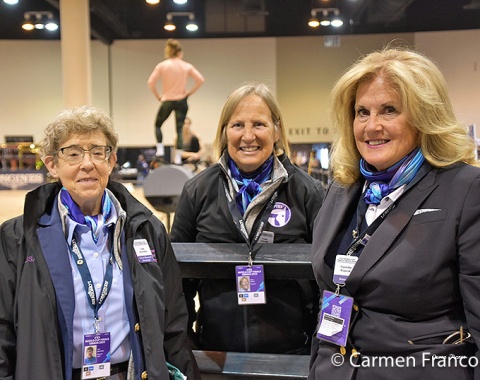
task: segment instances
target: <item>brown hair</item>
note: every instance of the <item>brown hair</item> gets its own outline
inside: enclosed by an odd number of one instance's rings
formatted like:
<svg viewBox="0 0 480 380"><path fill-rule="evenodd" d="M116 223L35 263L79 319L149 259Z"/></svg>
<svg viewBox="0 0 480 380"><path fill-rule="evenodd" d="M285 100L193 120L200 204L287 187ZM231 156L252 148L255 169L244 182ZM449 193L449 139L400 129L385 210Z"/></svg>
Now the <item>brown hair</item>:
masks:
<svg viewBox="0 0 480 380"><path fill-rule="evenodd" d="M168 39L166 43L165 50L164 49L165 57L168 59L177 57L182 51L182 47L179 41L175 39Z"/></svg>

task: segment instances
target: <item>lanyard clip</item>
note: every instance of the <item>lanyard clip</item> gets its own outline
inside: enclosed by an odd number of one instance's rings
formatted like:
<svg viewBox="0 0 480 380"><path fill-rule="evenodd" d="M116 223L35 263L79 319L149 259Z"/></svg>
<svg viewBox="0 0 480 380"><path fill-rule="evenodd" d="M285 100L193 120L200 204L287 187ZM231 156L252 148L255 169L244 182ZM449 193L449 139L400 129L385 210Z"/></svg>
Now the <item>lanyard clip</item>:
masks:
<svg viewBox="0 0 480 380"><path fill-rule="evenodd" d="M95 333L98 334L99 332L99 326L100 318L96 317L95 316L93 325Z"/></svg>
<svg viewBox="0 0 480 380"><path fill-rule="evenodd" d="M338 297L340 296L340 292L341 288L343 285L339 284L335 284L338 286L337 287L335 291L335 296Z"/></svg>
<svg viewBox="0 0 480 380"><path fill-rule="evenodd" d="M250 250L248 257L248 265L250 268L253 264L252 254Z"/></svg>

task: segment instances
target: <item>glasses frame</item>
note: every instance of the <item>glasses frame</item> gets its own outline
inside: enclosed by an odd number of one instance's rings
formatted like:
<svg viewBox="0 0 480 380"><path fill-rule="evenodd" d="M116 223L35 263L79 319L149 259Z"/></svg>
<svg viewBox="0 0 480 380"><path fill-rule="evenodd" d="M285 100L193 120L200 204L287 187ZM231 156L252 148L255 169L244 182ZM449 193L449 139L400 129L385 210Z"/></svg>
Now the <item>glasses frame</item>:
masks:
<svg viewBox="0 0 480 380"><path fill-rule="evenodd" d="M83 162L86 152L90 155L90 158L93 163L100 163L108 161L113 150L113 147L106 145L97 145L93 146L89 149L84 149L77 145L72 145L58 149L55 153L57 156L60 151L62 153L62 157L65 161L71 165L77 165ZM82 151L81 158L78 162L73 162L65 156L64 150L70 148L77 148ZM105 148L105 159L100 161L94 158L95 157L89 154L93 150L99 148Z"/></svg>

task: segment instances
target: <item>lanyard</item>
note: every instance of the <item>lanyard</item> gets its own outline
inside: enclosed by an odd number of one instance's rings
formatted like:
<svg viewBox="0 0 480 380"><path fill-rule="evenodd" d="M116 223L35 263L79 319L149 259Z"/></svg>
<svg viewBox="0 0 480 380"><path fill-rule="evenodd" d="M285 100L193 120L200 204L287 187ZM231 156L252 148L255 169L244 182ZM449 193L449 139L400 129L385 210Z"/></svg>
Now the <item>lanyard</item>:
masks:
<svg viewBox="0 0 480 380"><path fill-rule="evenodd" d="M69 247L73 260L76 264L82 279L86 295L94 315L94 325L95 333L99 333L99 324L98 311L105 302L111 288L113 276L113 248L110 254L109 262L108 262L100 296L97 301L95 290L90 272L85 260L82 252L75 239L72 239L72 243Z"/></svg>
<svg viewBox="0 0 480 380"><path fill-rule="evenodd" d="M395 203L392 203L385 211L374 220L370 226L368 226L364 233L360 236L355 239L348 249L346 253L349 256L356 252L360 246L365 246L370 238L386 217L389 212L395 208ZM357 226L361 225L359 221L362 217L357 210Z"/></svg>
<svg viewBox="0 0 480 380"><path fill-rule="evenodd" d="M246 229L244 220L236 204L236 200L231 197L225 184L224 183L224 187L228 203L228 207L231 214L234 222L238 230L244 239L249 249L249 254L248 258L249 266L253 265L253 260L255 256L258 251L254 252L254 247L260 238L275 203L275 201L278 195L278 190L274 192L272 196L262 212L260 222L257 226L255 233L251 240Z"/></svg>
<svg viewBox="0 0 480 380"><path fill-rule="evenodd" d="M334 279L333 281L337 287L334 295L339 296L341 287L345 286L345 282L344 282L349 275L356 263L357 257L348 258L360 248L366 246L370 238L386 217L395 207L395 203L392 203L389 207L368 226L364 233L355 239L349 247L344 255L337 255L334 273ZM362 216L358 217L360 213L357 209L357 226L360 226L359 220ZM340 264L340 271L342 271L342 265L343 267L343 273L337 273L337 263ZM348 267L348 271L344 269Z"/></svg>

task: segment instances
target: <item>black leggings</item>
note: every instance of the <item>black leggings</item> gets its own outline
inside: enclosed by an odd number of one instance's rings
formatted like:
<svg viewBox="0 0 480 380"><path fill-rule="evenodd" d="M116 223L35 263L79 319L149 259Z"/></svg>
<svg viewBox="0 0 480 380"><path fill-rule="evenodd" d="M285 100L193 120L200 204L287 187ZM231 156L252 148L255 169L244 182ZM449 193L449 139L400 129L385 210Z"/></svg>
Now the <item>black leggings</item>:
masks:
<svg viewBox="0 0 480 380"><path fill-rule="evenodd" d="M163 140L163 136L161 130L162 125L167 119L170 115L172 111L175 111L176 131L177 132L176 147L178 149L182 149L183 145L183 139L182 132L183 126L188 110L187 98L181 100L175 101L166 101L162 102L157 115L155 123L156 138L158 143L161 143Z"/></svg>

